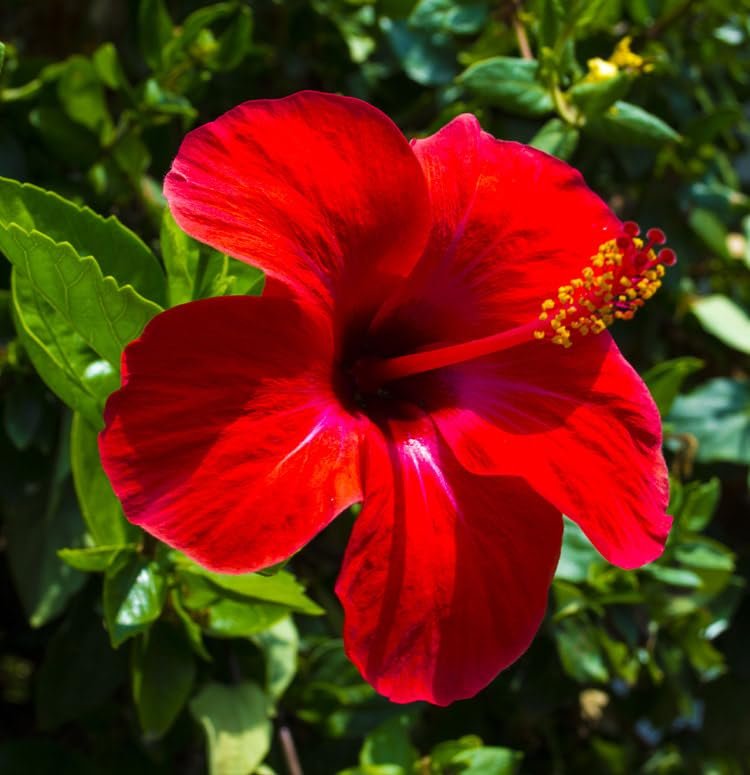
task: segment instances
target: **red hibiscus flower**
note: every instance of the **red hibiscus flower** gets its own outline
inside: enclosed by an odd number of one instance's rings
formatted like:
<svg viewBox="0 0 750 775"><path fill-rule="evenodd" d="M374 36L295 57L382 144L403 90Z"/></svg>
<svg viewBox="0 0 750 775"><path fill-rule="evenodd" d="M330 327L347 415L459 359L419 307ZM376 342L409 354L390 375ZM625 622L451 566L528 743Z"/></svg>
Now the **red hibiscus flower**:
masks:
<svg viewBox="0 0 750 775"><path fill-rule="evenodd" d="M264 270L270 279L264 296L215 298L178 306L156 317L123 356L123 387L109 399L100 445L104 465L129 519L210 569L227 572L255 571L291 556L348 506L362 501L336 589L345 611L345 650L375 689L399 703L422 699L441 705L474 694L527 649L541 621L561 546L562 512L577 522L605 558L624 568L638 567L661 554L670 524L659 417L646 388L604 329L617 317L628 318L656 289L672 251L652 249L665 240L657 229L640 240L635 224L622 224L568 165L532 148L491 138L471 115L459 116L435 135L409 144L388 117L357 99L303 92L285 99L245 103L186 136L164 186L174 217L189 235Z"/></svg>

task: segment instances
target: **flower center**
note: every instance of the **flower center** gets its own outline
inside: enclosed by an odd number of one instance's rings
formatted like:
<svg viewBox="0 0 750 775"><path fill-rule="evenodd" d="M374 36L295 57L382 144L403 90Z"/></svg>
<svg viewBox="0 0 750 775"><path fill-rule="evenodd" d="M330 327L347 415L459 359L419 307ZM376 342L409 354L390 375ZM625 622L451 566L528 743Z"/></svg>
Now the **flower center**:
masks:
<svg viewBox="0 0 750 775"><path fill-rule="evenodd" d="M622 236L603 243L580 275L558 289L557 298L544 300L539 318L520 326L481 338L390 358L360 358L351 370L357 385L365 393L374 393L387 383L413 375L453 365L505 350L534 339L547 339L566 348L571 346L575 337L601 333L617 319L631 319L635 313L659 289L665 268L677 262L674 251L665 247L657 254L653 247L663 245L666 239L661 229L649 229L645 241L639 236L640 228L635 222L625 222Z"/></svg>

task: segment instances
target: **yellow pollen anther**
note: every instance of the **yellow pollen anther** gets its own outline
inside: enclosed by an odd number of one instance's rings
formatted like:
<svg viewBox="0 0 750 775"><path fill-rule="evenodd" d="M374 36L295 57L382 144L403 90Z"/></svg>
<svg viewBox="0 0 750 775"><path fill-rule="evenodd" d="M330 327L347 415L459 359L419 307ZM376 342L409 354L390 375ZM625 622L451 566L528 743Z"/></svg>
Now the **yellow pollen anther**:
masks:
<svg viewBox="0 0 750 775"><path fill-rule="evenodd" d="M559 287L555 298L546 299L541 303L542 310L539 317L543 328L534 331L534 338L543 339L550 332L552 342L567 347L571 347L573 335L599 334L616 320L630 320L636 312L660 287L666 269L661 262L671 264L675 261L673 251L666 249L657 256L651 245L664 243L664 235L657 228L648 232L648 242L637 236L638 230L636 224L625 224L623 236L603 243L582 270L580 276Z"/></svg>

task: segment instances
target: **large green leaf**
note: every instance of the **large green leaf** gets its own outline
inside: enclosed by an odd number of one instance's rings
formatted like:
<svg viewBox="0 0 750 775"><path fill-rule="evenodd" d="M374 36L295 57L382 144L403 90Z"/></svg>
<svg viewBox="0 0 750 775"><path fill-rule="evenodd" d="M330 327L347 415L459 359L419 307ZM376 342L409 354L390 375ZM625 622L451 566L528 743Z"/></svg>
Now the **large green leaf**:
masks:
<svg viewBox="0 0 750 775"><path fill-rule="evenodd" d="M164 622L157 622L149 631L140 636L133 651L132 668L132 691L141 728L149 739L161 737L171 726L187 701L193 686L196 670L195 661L189 644L183 633Z"/></svg>
<svg viewBox="0 0 750 775"><path fill-rule="evenodd" d="M460 75L459 80L466 88L490 104L499 106L511 112L531 116L545 115L553 110L553 102L548 90L537 80L539 65L537 61L506 57L493 57L475 63Z"/></svg>
<svg viewBox="0 0 750 775"><path fill-rule="evenodd" d="M81 207L57 194L30 184L0 177L0 225L6 227L13 222L27 232L39 231L55 242L68 242L79 256L93 256L97 260L103 275L112 276L120 286L131 285L140 295L159 303L164 302L165 286L163 273L154 255L141 239L112 216L105 218L86 207Z"/></svg>
<svg viewBox="0 0 750 775"><path fill-rule="evenodd" d="M264 759L270 747L271 737L271 726L268 716L268 705L266 697L256 683L247 682L234 686L226 686L212 682L201 690L190 703L191 713L204 729L208 746L209 775L250 775Z"/></svg>
<svg viewBox="0 0 750 775"><path fill-rule="evenodd" d="M125 520L121 506L102 467L98 451L96 430L79 414L75 414L72 425L70 447L71 467L76 491L83 516L90 534L97 545L114 546L124 544L135 539L139 533L138 529Z"/></svg>
<svg viewBox="0 0 750 775"><path fill-rule="evenodd" d="M95 259L91 256L81 257L69 243L56 243L49 237L37 231L28 232L12 223L5 227L0 227L0 247L21 275L31 283L38 294L53 307L95 352L114 366L119 366L120 356L125 346L139 335L146 323L160 310L159 306L136 293L131 286L120 287L111 276L104 276Z"/></svg>
<svg viewBox="0 0 750 775"><path fill-rule="evenodd" d="M102 412L105 399L119 384L118 371L113 364L103 359L89 347L81 336L67 324L63 316L38 294L29 280L14 268L11 281L13 318L18 335L37 372L51 390L69 406L80 412L92 426L98 429L102 426Z"/></svg>

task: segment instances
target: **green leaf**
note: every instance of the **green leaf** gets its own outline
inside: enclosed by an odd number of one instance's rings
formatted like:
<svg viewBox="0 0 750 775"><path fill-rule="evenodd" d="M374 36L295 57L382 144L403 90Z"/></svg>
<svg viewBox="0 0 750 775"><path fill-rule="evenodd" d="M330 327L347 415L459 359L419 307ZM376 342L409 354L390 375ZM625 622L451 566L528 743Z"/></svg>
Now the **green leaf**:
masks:
<svg viewBox="0 0 750 775"><path fill-rule="evenodd" d="M734 554L729 549L718 542L706 537L701 538L679 544L674 551L675 557L682 563L690 567L704 570L733 571L735 566Z"/></svg>
<svg viewBox="0 0 750 775"><path fill-rule="evenodd" d="M599 640L597 636L597 629L584 621L579 617L572 617L562 619L556 623L554 634L561 662L566 673L575 680L582 683L593 682L605 682L609 680L609 673Z"/></svg>
<svg viewBox="0 0 750 775"><path fill-rule="evenodd" d="M750 354L750 316L738 305L724 294L713 294L696 299L691 306L692 312L698 319L704 329L715 336L728 346L743 353Z"/></svg>
<svg viewBox="0 0 750 775"><path fill-rule="evenodd" d="M266 697L258 686L249 681L235 686L225 686L215 683L210 683L200 691L190 703L190 709L193 716L203 727L208 745L208 759L210 775L250 775L264 759L270 747L271 731Z"/></svg>
<svg viewBox="0 0 750 775"><path fill-rule="evenodd" d="M40 726L44 729L51 729L78 718L100 706L114 691L124 678L123 660L120 655L111 650L99 616L92 615L90 600L77 602L50 640L36 678L36 707Z"/></svg>
<svg viewBox="0 0 750 775"><path fill-rule="evenodd" d="M12 223L4 228L0 227L0 247L22 276L28 279L38 294L59 313L96 353L118 369L122 351L127 344L138 336L149 320L160 311L160 307L137 294L130 286L120 287L112 277L104 277L94 257L80 257L69 243L57 243L38 231L28 232Z"/></svg>
<svg viewBox="0 0 750 775"><path fill-rule="evenodd" d="M387 39L395 55L408 77L417 83L426 86L444 85L450 82L456 74L456 52L452 39L443 33L410 27L406 21L380 17L380 27Z"/></svg>
<svg viewBox="0 0 750 775"><path fill-rule="evenodd" d="M62 549L57 552L58 556L71 567L84 572L105 572L114 560L121 552L134 553L138 547L134 544L121 545L89 547L78 549Z"/></svg>
<svg viewBox="0 0 750 775"><path fill-rule="evenodd" d="M171 607L181 622L187 638L194 652L206 661L211 661L211 656L206 649L204 644L200 625L196 622L185 608L177 591L173 589L169 594L169 600Z"/></svg>
<svg viewBox="0 0 750 775"><path fill-rule="evenodd" d="M73 121L88 128L104 139L110 135L113 129L112 120L107 107L104 89L93 64L87 58L76 55L69 59L58 82L58 95L67 114Z"/></svg>
<svg viewBox="0 0 750 775"><path fill-rule="evenodd" d="M61 432L53 468L52 479L48 492L42 493L43 497L27 498L6 508L5 529L8 544L7 551L11 573L25 613L32 627L40 627L60 613L85 581L85 576L69 567L56 555L60 548L80 546L83 542L84 528L69 477L67 462L68 423Z"/></svg>
<svg viewBox="0 0 750 775"><path fill-rule="evenodd" d="M546 122L529 143L531 146L564 160L568 160L574 153L580 137L580 131L576 128L558 118L554 118Z"/></svg>
<svg viewBox="0 0 750 775"><path fill-rule="evenodd" d="M200 251L198 243L180 229L168 208L165 207L161 225L160 240L161 252L167 274L168 305L174 306L194 299L194 286Z"/></svg>
<svg viewBox="0 0 750 775"><path fill-rule="evenodd" d="M396 765L398 771L404 775L411 773L418 757L418 753L411 743L409 736L409 730L414 720L408 714L401 714L387 720L366 736L360 755L360 764L364 770L370 765Z"/></svg>
<svg viewBox="0 0 750 775"><path fill-rule="evenodd" d="M458 3L453 0L419 0L409 16L408 22L410 26L436 32L452 33L459 35L473 35L480 31L487 18L488 10L486 3L478 2Z"/></svg>
<svg viewBox="0 0 750 775"><path fill-rule="evenodd" d="M14 385L6 392L3 410L3 422L5 430L9 438L16 448L22 451L28 449L38 430L42 417L42 404L40 396L29 390L28 385L21 383Z"/></svg>
<svg viewBox="0 0 750 775"><path fill-rule="evenodd" d="M164 46L163 55L163 61L167 67L174 66L186 58L210 59L210 55L215 51L216 44L212 36L210 50L205 52L208 56L201 57L199 42L207 31L209 26L219 20L236 12L239 6L234 2L223 2L202 7L189 14L176 30L177 34Z"/></svg>
<svg viewBox="0 0 750 775"><path fill-rule="evenodd" d="M693 230L711 251L727 259L731 258L727 246L728 227L723 220L710 210L702 207L694 207L689 214L688 222Z"/></svg>
<svg viewBox="0 0 750 775"><path fill-rule="evenodd" d="M92 57L92 62L99 78L105 85L114 90L122 90L130 95L132 92L130 85L125 75L119 60L117 50L112 43L106 42L97 48Z"/></svg>
<svg viewBox="0 0 750 775"><path fill-rule="evenodd" d="M131 677L133 697L141 727L148 739L156 739L165 734L172 725L187 701L195 681L196 666L189 644L181 632L165 622L158 622L138 639L132 653Z"/></svg>
<svg viewBox="0 0 750 775"><path fill-rule="evenodd" d="M265 576L258 574L226 574L214 573L181 556L179 562L182 572L203 577L219 588L231 592L235 596L274 603L284 606L295 612L311 615L319 615L324 611L304 594L304 589L291 573L282 570L273 576Z"/></svg>
<svg viewBox="0 0 750 775"><path fill-rule="evenodd" d="M631 103L618 100L604 115L587 123L585 127L614 146L619 143L626 144L637 144L655 146L660 146L667 142L680 141L680 135L660 118Z"/></svg>
<svg viewBox="0 0 750 775"><path fill-rule="evenodd" d="M680 390L685 379L691 374L703 368L704 362L697 358L688 356L665 361L653 367L646 372L643 377L662 416L668 414Z"/></svg>
<svg viewBox="0 0 750 775"><path fill-rule="evenodd" d="M458 80L470 91L490 104L501 107L510 112L528 116L540 116L553 111L553 101L547 89L538 80L539 66L538 61L499 56L476 62L461 74Z"/></svg>
<svg viewBox="0 0 750 775"><path fill-rule="evenodd" d="M215 637L248 637L273 625L289 613L289 608L281 604L261 601L234 594L215 585L206 577L177 569L177 576L181 601L186 608L197 613L197 618L205 632Z"/></svg>
<svg viewBox="0 0 750 775"><path fill-rule="evenodd" d="M523 754L506 748L494 747L484 747L476 749L463 751L453 756L452 763L467 766L459 772L463 775L514 775L519 769Z"/></svg>
<svg viewBox="0 0 750 775"><path fill-rule="evenodd" d="M568 95L571 101L588 117L598 116L626 95L633 80L631 76L623 73L601 81L592 82L582 81L576 84L569 90Z"/></svg>
<svg viewBox="0 0 750 775"><path fill-rule="evenodd" d="M209 61L211 68L220 71L228 71L233 69L241 63L248 53L251 47L252 19L250 8L241 5L236 16L219 37L216 49Z"/></svg>
<svg viewBox="0 0 750 775"><path fill-rule="evenodd" d="M564 519L563 545L560 558L555 574L555 578L578 583L585 581L592 566L604 563L604 561L580 528L569 519Z"/></svg>
<svg viewBox="0 0 750 775"><path fill-rule="evenodd" d="M266 666L266 691L269 697L274 701L278 700L287 688L293 679L297 669L297 660L299 644L299 636L292 617L286 617L267 629L254 635L252 639L264 653Z"/></svg>
<svg viewBox="0 0 750 775"><path fill-rule="evenodd" d="M0 74L2 74L3 67L5 62L5 54L6 48L4 43L0 42Z"/></svg>
<svg viewBox="0 0 750 775"><path fill-rule="evenodd" d="M96 428L102 427L102 411L106 397L119 386L119 376L113 364L100 358L54 309L36 293L32 284L14 268L11 278L12 310L16 330L23 346L39 375L51 390L69 406L77 410Z"/></svg>
<svg viewBox="0 0 750 775"><path fill-rule="evenodd" d="M597 29L607 29L617 22L619 14L619 5L611 0L587 0L577 4L578 12L574 20L576 33L578 37Z"/></svg>
<svg viewBox="0 0 750 775"><path fill-rule="evenodd" d="M39 231L56 242L68 242L81 257L95 256L104 275L111 275L120 286L131 285L140 295L159 303L165 299L165 283L163 273L154 255L141 239L112 216L105 218L86 207L80 207L54 193L26 183L0 177L0 200L4 204L0 210L0 223L4 228L13 222L27 232Z"/></svg>
<svg viewBox="0 0 750 775"><path fill-rule="evenodd" d="M173 24L166 7L164 0L140 0L138 12L138 26L140 46L145 60L152 70L159 70L162 64L163 56L163 51L173 36Z"/></svg>
<svg viewBox="0 0 750 775"><path fill-rule="evenodd" d="M107 570L103 590L103 602L106 622L112 644L116 648L127 639L147 629L151 623L159 617L165 601L167 589L166 580L162 570L157 563L142 557L124 553L119 555Z"/></svg>
<svg viewBox="0 0 750 775"><path fill-rule="evenodd" d="M715 477L707 482L692 482L683 488L683 496L679 514L680 520L689 530L698 532L703 530L710 522L718 505L721 494L721 481Z"/></svg>
<svg viewBox="0 0 750 775"><path fill-rule="evenodd" d="M727 461L746 465L750 463L750 385L747 381L727 378L717 378L711 380L687 395L677 398L667 419L677 431L694 435L698 442L697 460L702 461Z"/></svg>
<svg viewBox="0 0 750 775"><path fill-rule="evenodd" d="M120 504L102 467L98 449L96 430L80 415L76 414L73 419L71 433L70 452L72 473L78 499L87 528L97 545L111 546L121 545L133 540L138 536L139 532L137 528L126 521Z"/></svg>

